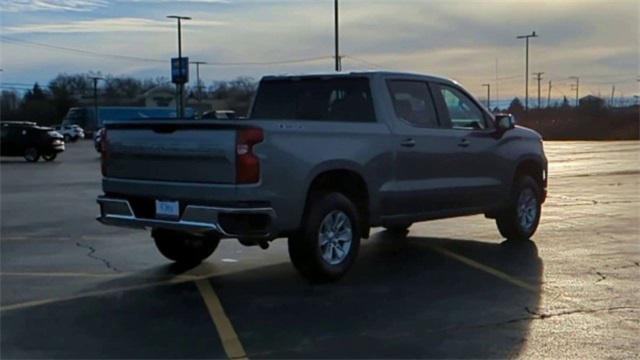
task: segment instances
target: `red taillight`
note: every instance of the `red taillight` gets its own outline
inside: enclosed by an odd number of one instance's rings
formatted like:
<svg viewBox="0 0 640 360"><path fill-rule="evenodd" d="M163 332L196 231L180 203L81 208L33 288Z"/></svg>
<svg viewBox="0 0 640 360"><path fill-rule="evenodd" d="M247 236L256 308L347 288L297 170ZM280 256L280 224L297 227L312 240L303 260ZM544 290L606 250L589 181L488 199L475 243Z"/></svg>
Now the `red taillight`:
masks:
<svg viewBox="0 0 640 360"><path fill-rule="evenodd" d="M106 176L106 162L108 159L109 153L108 155L107 136L107 131L105 127L102 131L100 139L101 159L101 172L103 176Z"/></svg>
<svg viewBox="0 0 640 360"><path fill-rule="evenodd" d="M238 129L236 140L236 183L255 183L259 181L260 177L260 166L259 159L253 152L253 146L263 141L264 137L262 129L257 128Z"/></svg>

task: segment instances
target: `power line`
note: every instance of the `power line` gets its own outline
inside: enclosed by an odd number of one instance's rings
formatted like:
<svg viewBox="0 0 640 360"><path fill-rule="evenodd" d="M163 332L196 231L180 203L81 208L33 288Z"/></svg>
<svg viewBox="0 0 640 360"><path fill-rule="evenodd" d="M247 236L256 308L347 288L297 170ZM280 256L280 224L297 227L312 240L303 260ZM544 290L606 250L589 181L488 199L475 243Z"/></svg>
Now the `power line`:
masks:
<svg viewBox="0 0 640 360"><path fill-rule="evenodd" d="M381 68L379 69L386 68L383 66L366 60L349 55L343 55L344 58L348 58L362 63L376 68Z"/></svg>
<svg viewBox="0 0 640 360"><path fill-rule="evenodd" d="M134 61L160 63L166 63L167 60L135 56L121 55L117 55L67 47L41 43L8 37L4 35L0 35L0 40L16 45L20 46L45 48L75 53L80 55L104 58L106 57L119 60ZM260 66L277 65L299 63L312 62L322 60L332 59L332 56L320 56L314 57L285 60L280 60L257 62L207 62L206 66Z"/></svg>

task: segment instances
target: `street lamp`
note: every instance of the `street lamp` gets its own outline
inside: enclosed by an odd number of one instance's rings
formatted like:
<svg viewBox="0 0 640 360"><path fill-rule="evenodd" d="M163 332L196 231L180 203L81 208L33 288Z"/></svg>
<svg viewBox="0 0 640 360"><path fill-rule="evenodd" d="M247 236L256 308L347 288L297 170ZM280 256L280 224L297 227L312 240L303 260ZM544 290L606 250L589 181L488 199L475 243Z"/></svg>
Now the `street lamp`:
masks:
<svg viewBox="0 0 640 360"><path fill-rule="evenodd" d="M100 77L91 77L91 78L93 82L93 89L94 107L96 126L96 128L100 127L99 113L98 104L98 99L97 84L99 80L104 80L104 78Z"/></svg>
<svg viewBox="0 0 640 360"><path fill-rule="evenodd" d="M198 93L198 98L201 102L202 88L200 80L199 69L200 65L206 65L207 63L208 62L200 61L194 61L189 63L197 65L196 66L197 89Z"/></svg>
<svg viewBox="0 0 640 360"><path fill-rule="evenodd" d="M341 58L339 54L339 7L338 0L334 0L334 32L335 40L334 38L335 48L335 71L340 72L342 67L341 64Z"/></svg>
<svg viewBox="0 0 640 360"><path fill-rule="evenodd" d="M529 60L529 38L531 38L538 37L535 31L533 31L532 34L527 35L523 35L517 36L517 39L525 39L525 75L525 110L529 109L528 108L528 94Z"/></svg>
<svg viewBox="0 0 640 360"><path fill-rule="evenodd" d="M181 24L182 20L191 20L191 17L172 15L166 17L172 19L177 19L178 33L178 52L179 72L182 76L183 73L182 64L182 53ZM184 108L183 99L184 83L181 82L177 84L178 100L176 103L177 115L178 118L181 118L185 115L183 114Z"/></svg>
<svg viewBox="0 0 640 360"><path fill-rule="evenodd" d="M490 84L488 83L484 84L482 84L482 86L487 88L487 108L490 112L491 111L490 98Z"/></svg>

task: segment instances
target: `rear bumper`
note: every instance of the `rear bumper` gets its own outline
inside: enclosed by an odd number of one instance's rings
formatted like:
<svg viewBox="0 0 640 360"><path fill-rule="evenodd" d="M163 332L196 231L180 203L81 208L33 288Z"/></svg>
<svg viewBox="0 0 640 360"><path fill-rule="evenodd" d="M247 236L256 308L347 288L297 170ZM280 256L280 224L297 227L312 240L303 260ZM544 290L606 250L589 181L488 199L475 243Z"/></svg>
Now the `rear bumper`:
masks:
<svg viewBox="0 0 640 360"><path fill-rule="evenodd" d="M249 208L239 208L193 205L186 205L179 218L170 220L155 218L148 216L137 216L128 199L111 198L106 196L100 196L97 200L100 207L100 216L96 219L104 224L124 227L143 228L161 228L196 233L216 233L223 237L235 238L239 237L248 238L267 238L274 237L273 225L276 218L276 212L271 207Z"/></svg>

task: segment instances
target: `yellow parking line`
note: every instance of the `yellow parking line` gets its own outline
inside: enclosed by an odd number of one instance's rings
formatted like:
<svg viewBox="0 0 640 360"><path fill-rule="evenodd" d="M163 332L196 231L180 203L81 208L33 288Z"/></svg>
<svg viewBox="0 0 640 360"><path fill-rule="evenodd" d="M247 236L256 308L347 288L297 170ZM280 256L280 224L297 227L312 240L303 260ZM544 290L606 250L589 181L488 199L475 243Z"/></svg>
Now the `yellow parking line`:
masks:
<svg viewBox="0 0 640 360"><path fill-rule="evenodd" d="M446 249L439 246L430 244L429 247L435 251L461 262L469 266L485 272L526 290L538 293L540 291L537 287L515 277L496 269Z"/></svg>
<svg viewBox="0 0 640 360"><path fill-rule="evenodd" d="M225 352L230 359L248 359L245 351L240 341L234 328L226 314L218 297L207 279L202 279L194 281L202 297L212 319L216 327Z"/></svg>
<svg viewBox="0 0 640 360"><path fill-rule="evenodd" d="M0 272L0 276L9 276L40 277L119 277L128 276L131 274L125 273L86 273L64 272Z"/></svg>

